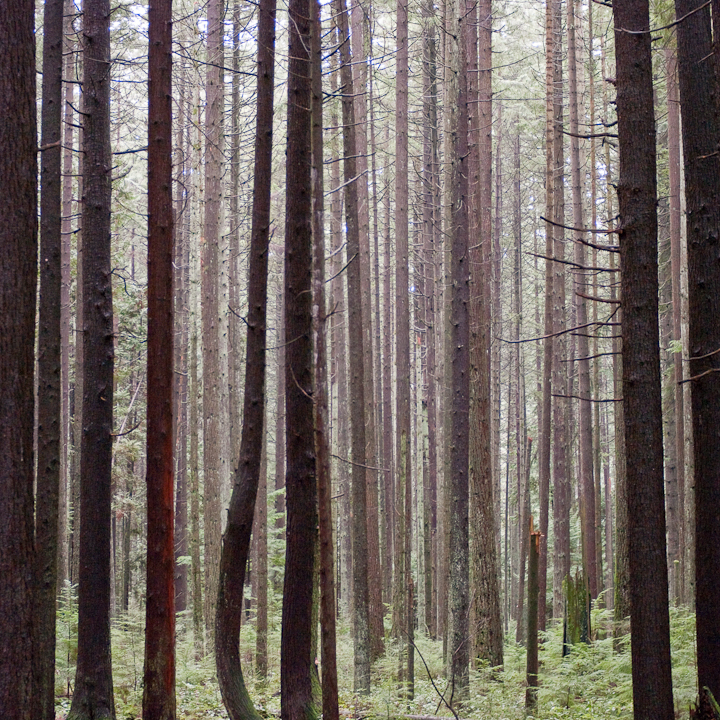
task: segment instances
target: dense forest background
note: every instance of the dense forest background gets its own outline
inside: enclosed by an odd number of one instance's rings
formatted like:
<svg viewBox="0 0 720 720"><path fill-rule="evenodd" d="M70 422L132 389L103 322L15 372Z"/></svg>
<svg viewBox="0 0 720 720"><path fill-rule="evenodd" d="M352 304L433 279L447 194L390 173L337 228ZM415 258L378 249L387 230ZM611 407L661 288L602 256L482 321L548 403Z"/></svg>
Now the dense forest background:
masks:
<svg viewBox="0 0 720 720"><path fill-rule="evenodd" d="M0 11L1 156L3 181L0 351L3 440L0 621L5 637L0 679L0 714L7 718L194 717L326 716L471 717L720 717L720 422L720 323L718 100L720 2L568 0L334 1L133 2L25 0Z"/></svg>

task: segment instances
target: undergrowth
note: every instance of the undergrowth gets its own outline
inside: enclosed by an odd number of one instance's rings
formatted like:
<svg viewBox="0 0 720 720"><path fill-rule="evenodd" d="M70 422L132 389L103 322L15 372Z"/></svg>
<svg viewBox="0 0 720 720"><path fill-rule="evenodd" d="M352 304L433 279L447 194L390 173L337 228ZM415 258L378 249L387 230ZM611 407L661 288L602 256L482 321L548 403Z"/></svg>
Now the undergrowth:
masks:
<svg viewBox="0 0 720 720"><path fill-rule="evenodd" d="M537 718L587 720L632 718L632 691L629 638L613 639L611 631L611 618L605 610L593 610L594 642L575 646L564 659L562 655L562 626L553 626L543 637L540 652L540 682ZM441 697L448 688L443 673L442 644L419 632L416 637L414 700L402 699L397 686L398 650L397 641L386 639L386 655L373 665L371 695L359 698L352 693L353 663L352 640L347 626L338 627L338 664L341 716L392 720L407 715L453 716ZM525 647L509 641L505 646L505 667L501 672L482 666L471 673L470 699L458 713L461 718L482 718L490 720L517 720L525 717ZM216 680L212 653L197 657L194 646L190 618L181 614L178 619L177 640L177 717L190 719L227 718ZM141 719L144 614L137 607L112 622L113 671L117 720L137 720ZM687 719L689 706L696 699L695 619L687 610L672 608L671 613L671 635L676 716ZM255 637L251 622L242 626L241 651L246 683L261 714L274 720L280 714L279 613L271 613L269 632L269 671L267 681L260 684L251 672ZM70 704L77 650L77 608L71 593L67 593L58 614L57 639L56 700L58 720L64 719ZM516 635L511 624L507 637Z"/></svg>

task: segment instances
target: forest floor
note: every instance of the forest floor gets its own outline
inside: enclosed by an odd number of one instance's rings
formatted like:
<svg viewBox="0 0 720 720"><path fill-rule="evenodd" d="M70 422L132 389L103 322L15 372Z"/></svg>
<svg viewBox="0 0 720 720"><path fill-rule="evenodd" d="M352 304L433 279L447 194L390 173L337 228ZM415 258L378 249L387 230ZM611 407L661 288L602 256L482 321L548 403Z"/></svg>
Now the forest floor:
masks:
<svg viewBox="0 0 720 720"><path fill-rule="evenodd" d="M616 643L609 632L611 621L606 611L593 610L594 642L575 646L567 657L562 658L562 625L554 627L545 634L540 653L539 702L535 718L600 720L632 717L632 694L629 637ZM338 669L341 717L396 720L409 716L453 716L440 697L447 687L442 673L442 644L416 632L415 692L413 701L400 701L397 686L397 648L388 640L386 656L374 664L371 696L358 699L352 692L352 640L346 627L338 628ZM459 714L463 718L479 718L490 720L517 720L525 717L525 648L513 642L505 642L505 668L500 674L484 667L472 674L470 699ZM177 667L177 717L189 720L227 718L215 676L213 655L195 658L190 618L181 617L178 626ZM117 720L141 719L143 660L143 613L131 610L126 616L113 622L113 667ZM695 626L694 615L676 608L671 609L671 634L676 718L688 718L690 705L696 697ZM279 668L280 627L278 613L270 617L269 674L265 684L255 681L250 671L255 640L252 624L243 625L241 643L246 681L259 712L269 718L280 718ZM58 616L56 720L64 720L68 711L75 667L77 620L76 610L67 606ZM506 637L516 636L512 624Z"/></svg>

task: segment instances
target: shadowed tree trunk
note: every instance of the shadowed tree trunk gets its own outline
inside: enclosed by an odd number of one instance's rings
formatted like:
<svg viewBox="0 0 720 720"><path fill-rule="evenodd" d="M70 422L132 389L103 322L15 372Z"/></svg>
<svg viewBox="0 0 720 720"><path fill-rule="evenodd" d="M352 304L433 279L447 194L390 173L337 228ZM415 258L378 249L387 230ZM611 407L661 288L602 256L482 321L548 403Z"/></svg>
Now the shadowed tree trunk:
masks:
<svg viewBox="0 0 720 720"><path fill-rule="evenodd" d="M40 288L39 296L37 464L35 519L35 573L33 622L34 642L33 714L37 719L54 720L56 599L58 588L59 505L61 472L61 257L62 253L61 216L61 131L63 48L63 0L50 0L44 6L41 163Z"/></svg>
<svg viewBox="0 0 720 720"><path fill-rule="evenodd" d="M240 452L228 514L228 523L223 539L216 617L216 658L218 677L224 703L232 720L259 718L246 688L240 660L239 644L245 577L262 464L265 410L267 284L270 229L275 28L276 0L262 0L259 6L257 79L257 116L255 140L255 167L249 269L246 361L242 436L240 443ZM258 501L267 508L266 491ZM257 526L256 533L264 532Z"/></svg>
<svg viewBox="0 0 720 720"><path fill-rule="evenodd" d="M159 720L175 720L175 680L174 510L173 425L173 338L174 332L173 291L172 123L172 0L152 0L149 9L149 53L148 222L148 321L147 402L147 547L145 655L143 701L143 716Z"/></svg>
<svg viewBox="0 0 720 720"><path fill-rule="evenodd" d="M316 314L314 318L314 350L315 446L317 457L317 482L318 486L320 603L322 682L322 712L324 720L339 720L336 656L336 604L334 574L331 485L328 427L327 332L328 327L325 294L324 192L322 62L320 7L318 0L311 0L313 17L312 38L312 113L313 251L313 302Z"/></svg>
<svg viewBox="0 0 720 720"><path fill-rule="evenodd" d="M718 264L717 244L720 231L720 159L717 153L718 121L717 64L706 60L712 50L710 10L695 0L676 0L675 7L677 17L689 16L677 27L679 75L687 216L687 230L689 317L689 377L691 381L695 487L695 559L698 684L701 689L707 687L717 700L720 696L720 634L716 620L720 610L720 377L718 373L720 366L720 326L716 320L720 311L720 268Z"/></svg>
<svg viewBox="0 0 720 720"><path fill-rule="evenodd" d="M4 550L0 555L0 622L4 648L0 656L0 709L9 720L28 720L31 716L32 676L33 496L33 427L34 423L33 368L37 270L37 162L34 3L23 0L12 5L4 4L0 10L0 120L0 175L3 179L4 197L0 207L0 391L0 439L3 449L0 465L0 512L4 521L0 524L0 542Z"/></svg>
<svg viewBox="0 0 720 720"><path fill-rule="evenodd" d="M648 0L613 0L617 77L617 104L620 169L618 187L622 283L623 385L626 448L631 461L627 466L628 534L631 604L633 701L635 719L669 720L674 717L670 653L665 526L658 304L656 148Z"/></svg>
<svg viewBox="0 0 720 720"><path fill-rule="evenodd" d="M316 454L314 447L312 348L312 220L311 143L311 49L312 26L318 19L312 17L308 0L291 0L290 4L286 178L285 250L286 412L287 471L286 479L287 531L286 562L282 617L281 660L281 720L312 720L316 715L312 685L314 662L312 651L312 624L315 549L317 542Z"/></svg>
<svg viewBox="0 0 720 720"><path fill-rule="evenodd" d="M112 160L110 142L110 64L109 0L86 0L83 12L83 89L83 206L82 211L83 245L82 252L83 356L82 432L80 466L80 499L81 511L78 607L78 654L75 686L69 719L115 718L111 661L110 634L111 469L112 461L114 338L112 299L110 238L111 228L111 176Z"/></svg>

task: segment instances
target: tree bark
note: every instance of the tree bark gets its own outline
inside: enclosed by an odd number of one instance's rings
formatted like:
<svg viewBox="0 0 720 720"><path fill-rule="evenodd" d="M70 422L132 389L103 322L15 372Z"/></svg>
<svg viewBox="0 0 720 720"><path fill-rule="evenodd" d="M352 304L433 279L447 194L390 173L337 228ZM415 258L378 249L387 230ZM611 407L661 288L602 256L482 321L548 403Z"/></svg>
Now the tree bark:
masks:
<svg viewBox="0 0 720 720"><path fill-rule="evenodd" d="M671 671L665 530L661 395L659 351L658 303L656 151L648 0L615 0L613 4L617 66L617 103L620 169L618 186L622 282L621 304L623 315L623 395L626 447L632 462L627 464L628 532L631 604L633 701L635 719L669 719L674 717Z"/></svg>
<svg viewBox="0 0 720 720"><path fill-rule="evenodd" d="M455 708L468 698L469 688L469 480L469 438L470 354L469 350L470 334L469 302L470 260L468 253L469 228L468 207L468 132L467 43L469 25L464 4L455 3L450 10L459 40L455 66L450 70L456 72L458 80L457 113L452 142L451 173L450 181L452 185L451 270L452 285L451 296L452 392L450 462L451 467L449 546L449 567L448 670L452 703Z"/></svg>
<svg viewBox="0 0 720 720"><path fill-rule="evenodd" d="M38 349L37 468L35 514L35 572L33 621L34 643L33 714L37 719L54 720L56 600L58 589L59 513L61 470L61 310L62 272L61 163L62 159L61 136L63 50L63 0L51 0L44 5L41 145L44 149L41 154L40 249L40 279Z"/></svg>
<svg viewBox="0 0 720 720"><path fill-rule="evenodd" d="M0 463L0 512L4 521L0 525L0 541L4 550L0 555L0 621L3 639L3 651L0 657L0 707L8 720L27 720L31 717L32 673L33 507L34 345L37 269L37 162L34 3L25 0L11 6L5 3L0 10L0 62L4 69L0 79L0 175L3 179L3 201L0 205L0 297L0 389L2 404L0 414L0 438L4 449Z"/></svg>
<svg viewBox="0 0 720 720"><path fill-rule="evenodd" d="M285 286L286 368L286 422L287 466L286 483L287 529L286 564L283 600L281 649L281 720L311 720L316 716L312 688L314 660L311 647L314 565L317 531L316 455L314 446L312 347L312 255L311 130L312 66L310 52L313 24L319 20L312 17L308 0L291 0L289 7L288 136L286 157Z"/></svg>
<svg viewBox="0 0 720 720"><path fill-rule="evenodd" d="M352 548L354 619L354 686L356 692L365 693L370 691L370 658L369 599L367 553L367 522L366 461L364 367L361 294L360 247L358 216L357 176L355 131L354 90L348 41L349 36L347 13L344 0L337 0L334 6L341 50L341 72L346 223L347 229L347 277L350 372L349 380L352 475L351 479L352 513Z"/></svg>
<svg viewBox="0 0 720 720"><path fill-rule="evenodd" d="M239 641L241 619L243 610L245 577L262 464L265 414L267 295L268 260L270 234L275 27L276 0L263 0L259 7L257 76L257 117L255 139L255 166L248 291L248 309L243 423L239 457L221 553L219 586L215 624L218 679L226 708L233 720L259 717L246 688L240 660ZM260 521L254 530L260 545L266 537ZM267 513L267 492L259 497ZM264 549L258 548L258 557Z"/></svg>
<svg viewBox="0 0 720 720"><path fill-rule="evenodd" d="M203 390L203 436L204 492L203 499L205 555L204 560L205 598L204 609L206 630L212 646L215 619L221 546L222 468L222 396L219 288L223 145L222 125L223 105L223 76L221 69L224 62L223 39L223 21L224 5L218 0L211 0L207 7L207 41L205 142L205 196L204 243L202 260Z"/></svg>
<svg viewBox="0 0 720 720"><path fill-rule="evenodd" d="M596 598L598 593L598 579L595 520L595 492L593 474L592 433L592 409L590 399L590 369L588 332L581 332L577 334L578 350L579 436L580 449L579 479L582 502L581 511L583 565L592 598ZM584 189L581 175L577 68L575 0L568 0L568 72L573 218L573 227L581 229L585 227L585 216L583 206ZM585 266L585 239L582 230L575 230L574 235L574 261L579 267L575 269L573 285L577 327L587 324L587 301L581 296L590 294L581 268Z"/></svg>
<svg viewBox="0 0 720 720"><path fill-rule="evenodd" d="M687 217L687 237L689 300L689 378L691 382L695 493L695 558L698 682L701 689L707 687L716 698L720 697L720 636L716 621L720 608L720 403L720 384L717 373L720 368L720 331L715 320L720 309L720 269L717 262L717 245L720 228L720 162L717 154L718 110L717 64L706 60L712 50L710 10L694 0L676 0L675 7L678 18L692 13L677 26L678 56Z"/></svg>
<svg viewBox="0 0 720 720"><path fill-rule="evenodd" d="M540 551L540 532L530 532L528 571L528 604L526 676L527 684L525 706L528 714L534 715L537 707L538 695L538 590L538 563Z"/></svg>
<svg viewBox="0 0 720 720"><path fill-rule="evenodd" d="M82 251L83 361L82 433L80 467L80 496L81 512L79 582L78 653L75 687L69 718L115 718L110 641L111 547L111 471L112 459L114 338L111 273L111 177L112 159L110 141L110 9L108 0L86 0L83 12L83 62L84 66L83 91L83 206L82 211L83 245Z"/></svg>
<svg viewBox="0 0 720 720"><path fill-rule="evenodd" d="M323 717L327 720L339 720L336 649L336 609L332 521L330 451L328 432L327 321L325 294L324 186L322 64L320 2L312 0L311 9L314 21L312 31L312 107L313 259L314 351L315 447L317 463L319 541L320 607Z"/></svg>
<svg viewBox="0 0 720 720"><path fill-rule="evenodd" d="M143 715L160 720L175 720L175 642L174 531L173 405L174 353L173 268L172 139L172 0L152 0L149 9L149 53L148 222L148 340L147 381L147 552L145 654L143 700Z"/></svg>

